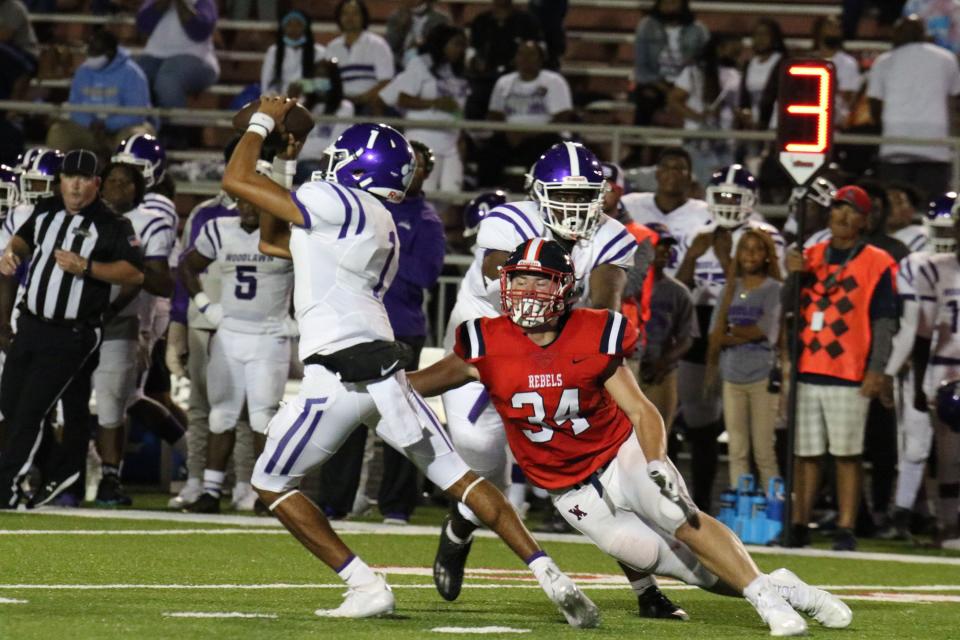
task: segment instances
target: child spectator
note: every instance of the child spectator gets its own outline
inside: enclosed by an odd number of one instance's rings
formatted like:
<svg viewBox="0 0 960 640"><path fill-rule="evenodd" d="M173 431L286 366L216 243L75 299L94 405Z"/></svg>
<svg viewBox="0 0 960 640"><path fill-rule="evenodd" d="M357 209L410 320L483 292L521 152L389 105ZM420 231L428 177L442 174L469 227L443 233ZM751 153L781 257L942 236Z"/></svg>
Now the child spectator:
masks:
<svg viewBox="0 0 960 640"><path fill-rule="evenodd" d="M266 95L286 94L290 84L304 78L308 79L313 76L314 62L324 54L324 47L314 42L310 18L301 11L291 10L279 22L275 43L267 49L261 71L261 94Z"/></svg>

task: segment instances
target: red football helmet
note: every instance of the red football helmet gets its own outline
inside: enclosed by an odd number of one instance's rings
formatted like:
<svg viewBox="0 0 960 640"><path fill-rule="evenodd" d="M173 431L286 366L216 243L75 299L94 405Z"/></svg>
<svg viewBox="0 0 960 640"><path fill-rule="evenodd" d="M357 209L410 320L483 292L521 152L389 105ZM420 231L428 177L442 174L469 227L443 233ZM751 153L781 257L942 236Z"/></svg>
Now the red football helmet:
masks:
<svg viewBox="0 0 960 640"><path fill-rule="evenodd" d="M553 318L562 316L571 309L575 296L575 272L571 257L558 242L535 237L520 245L508 258L500 272L501 286L501 304L503 312L516 324L527 329L541 326ZM515 282L516 278L526 276L535 280L529 282Z"/></svg>

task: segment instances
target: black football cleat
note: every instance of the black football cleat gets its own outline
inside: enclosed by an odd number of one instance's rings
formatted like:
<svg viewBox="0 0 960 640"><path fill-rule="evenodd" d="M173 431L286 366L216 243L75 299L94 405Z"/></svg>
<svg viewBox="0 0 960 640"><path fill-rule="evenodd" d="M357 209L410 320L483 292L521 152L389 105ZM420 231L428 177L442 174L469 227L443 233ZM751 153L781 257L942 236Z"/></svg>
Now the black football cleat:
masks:
<svg viewBox="0 0 960 640"><path fill-rule="evenodd" d="M676 605L656 586L652 586L645 591L642 595L638 596L639 616L646 618L669 619L683 621L689 620L689 615L681 608Z"/></svg>
<svg viewBox="0 0 960 640"><path fill-rule="evenodd" d="M440 540L433 566L433 575L435 586L442 597L448 601L455 601L461 592L464 577L465 565L472 543L472 537L467 543L457 543L450 539L447 533L450 526L450 520L449 515L445 520L441 530Z"/></svg>
<svg viewBox="0 0 960 640"><path fill-rule="evenodd" d="M99 483L95 500L95 502L98 506L115 507L132 505L132 499L123 492L123 488L118 477L111 474L103 476Z"/></svg>
<svg viewBox="0 0 960 640"><path fill-rule="evenodd" d="M204 491L196 501L185 506L182 510L185 513L220 514L220 499Z"/></svg>

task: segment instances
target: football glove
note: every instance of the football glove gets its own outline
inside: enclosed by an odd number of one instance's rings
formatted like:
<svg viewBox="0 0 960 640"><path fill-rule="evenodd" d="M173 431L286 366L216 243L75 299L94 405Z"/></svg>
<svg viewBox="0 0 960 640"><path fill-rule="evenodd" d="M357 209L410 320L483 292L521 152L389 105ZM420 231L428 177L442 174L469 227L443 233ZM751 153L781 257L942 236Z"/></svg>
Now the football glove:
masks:
<svg viewBox="0 0 960 640"><path fill-rule="evenodd" d="M679 490L679 484L676 477L676 471L672 464L668 464L661 460L654 460L647 463L647 470L648 476L660 489L661 496L667 500L674 507L680 510L685 520L696 529L700 528L699 514L697 508L687 496ZM674 511L665 505L661 505L661 509L667 517L675 517Z"/></svg>

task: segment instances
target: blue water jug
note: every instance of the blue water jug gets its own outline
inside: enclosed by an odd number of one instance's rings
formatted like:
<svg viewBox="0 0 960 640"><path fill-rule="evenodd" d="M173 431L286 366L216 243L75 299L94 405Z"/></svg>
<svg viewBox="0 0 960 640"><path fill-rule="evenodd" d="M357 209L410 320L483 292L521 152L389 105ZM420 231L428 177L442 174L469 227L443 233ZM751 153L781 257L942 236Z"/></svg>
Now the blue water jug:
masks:
<svg viewBox="0 0 960 640"><path fill-rule="evenodd" d="M744 474L739 477L737 487L736 517L749 517L751 510L751 496L756 490L753 474Z"/></svg>
<svg viewBox="0 0 960 640"><path fill-rule="evenodd" d="M744 532L744 542L751 544L764 544L768 541L766 537L768 528L767 511L767 500L765 495L760 491L756 491L750 497L751 510L749 520Z"/></svg>
<svg viewBox="0 0 960 640"><path fill-rule="evenodd" d="M731 487L720 493L720 510L718 516L718 520L730 529L734 529L734 522L736 515L737 492L735 488Z"/></svg>
<svg viewBox="0 0 960 640"><path fill-rule="evenodd" d="M768 483L767 502L767 510L766 514L768 530L766 536L768 542L778 537L782 530L785 505L785 483L783 479L779 477L771 477Z"/></svg>

